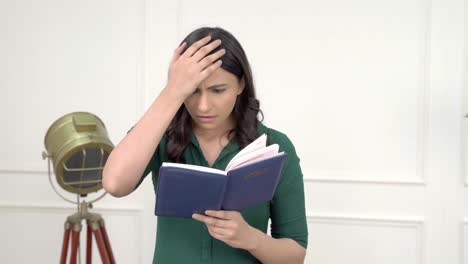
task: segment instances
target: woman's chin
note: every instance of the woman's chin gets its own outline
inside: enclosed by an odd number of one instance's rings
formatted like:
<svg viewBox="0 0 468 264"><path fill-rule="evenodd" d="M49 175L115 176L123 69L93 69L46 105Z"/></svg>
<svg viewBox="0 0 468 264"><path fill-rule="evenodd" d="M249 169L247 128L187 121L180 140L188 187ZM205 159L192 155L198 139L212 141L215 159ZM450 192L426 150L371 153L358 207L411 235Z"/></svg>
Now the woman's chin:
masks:
<svg viewBox="0 0 468 264"><path fill-rule="evenodd" d="M217 116L213 118L199 119L201 118L192 119L193 123L198 129L211 130L224 130L230 128L232 128L232 120L228 118L228 119L221 120L219 116Z"/></svg>
<svg viewBox="0 0 468 264"><path fill-rule="evenodd" d="M196 121L198 122L195 122L196 127L200 129L207 129L211 130L219 128L218 127L218 126L216 122L202 122Z"/></svg>

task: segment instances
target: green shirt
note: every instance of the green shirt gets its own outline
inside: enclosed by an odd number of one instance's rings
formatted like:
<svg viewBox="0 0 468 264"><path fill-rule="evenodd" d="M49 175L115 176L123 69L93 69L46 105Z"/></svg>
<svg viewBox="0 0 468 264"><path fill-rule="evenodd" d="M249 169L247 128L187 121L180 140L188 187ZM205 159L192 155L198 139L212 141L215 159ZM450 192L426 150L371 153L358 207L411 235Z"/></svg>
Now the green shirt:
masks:
<svg viewBox="0 0 468 264"><path fill-rule="evenodd" d="M275 238L291 238L305 248L307 247L308 233L305 212L303 177L298 156L293 145L286 135L273 129L268 128L260 123L258 129L259 134L267 133L267 145L276 143L280 146L280 150L287 153L288 157L272 200L256 207L241 211L241 215L249 225L267 234L268 221L271 217L271 236ZM170 263L237 263L260 263L255 257L245 250L233 248L221 241L211 237L205 224L194 219L167 217L158 217L156 244L153 263L163 264ZM166 145L168 135L164 135L160 142L141 179L137 186L142 182L146 175L152 172L153 187L156 193L158 172L162 162L174 162L168 159ZM196 137L192 132L192 141L186 148L183 154L187 164L209 166L201 150ZM212 167L218 169L224 170L228 163L240 150L239 146L232 140L222 151Z"/></svg>

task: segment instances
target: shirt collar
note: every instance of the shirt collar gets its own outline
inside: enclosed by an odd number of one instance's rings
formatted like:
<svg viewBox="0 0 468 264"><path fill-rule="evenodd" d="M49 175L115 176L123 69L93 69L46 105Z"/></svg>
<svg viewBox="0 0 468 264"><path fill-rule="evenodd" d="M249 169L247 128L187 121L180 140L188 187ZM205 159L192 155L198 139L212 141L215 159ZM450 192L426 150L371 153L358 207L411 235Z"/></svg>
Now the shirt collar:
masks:
<svg viewBox="0 0 468 264"><path fill-rule="evenodd" d="M237 142L235 142L234 138L230 140L230 141L224 148L220 154L218 158L218 159L222 159L224 156L229 154L235 151L238 151L240 148ZM200 149L200 154L201 152L199 142L192 129L191 134L191 142L196 148ZM264 126L262 122L259 122L258 125L258 129L257 129L260 135L267 132L267 130L266 126Z"/></svg>
<svg viewBox="0 0 468 264"><path fill-rule="evenodd" d="M192 130L191 135L191 142L195 147L199 148L199 143L197 138L196 137L194 132Z"/></svg>
<svg viewBox="0 0 468 264"><path fill-rule="evenodd" d="M229 142L223 149L218 158L218 159L222 159L224 156L229 154L235 151L239 150L239 146L237 142L235 142L234 138L229 141ZM191 143L197 148L201 150L200 147L199 142L194 132L192 130L191 135Z"/></svg>

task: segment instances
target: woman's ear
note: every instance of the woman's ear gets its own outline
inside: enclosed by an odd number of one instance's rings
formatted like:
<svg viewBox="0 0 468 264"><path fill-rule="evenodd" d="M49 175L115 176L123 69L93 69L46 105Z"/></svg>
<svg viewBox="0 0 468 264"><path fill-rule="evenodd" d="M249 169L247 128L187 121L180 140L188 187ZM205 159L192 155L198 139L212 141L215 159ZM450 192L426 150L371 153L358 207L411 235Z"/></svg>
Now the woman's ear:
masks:
<svg viewBox="0 0 468 264"><path fill-rule="evenodd" d="M237 95L240 95L243 91L245 87L245 81L244 77L242 77L239 82L239 89Z"/></svg>

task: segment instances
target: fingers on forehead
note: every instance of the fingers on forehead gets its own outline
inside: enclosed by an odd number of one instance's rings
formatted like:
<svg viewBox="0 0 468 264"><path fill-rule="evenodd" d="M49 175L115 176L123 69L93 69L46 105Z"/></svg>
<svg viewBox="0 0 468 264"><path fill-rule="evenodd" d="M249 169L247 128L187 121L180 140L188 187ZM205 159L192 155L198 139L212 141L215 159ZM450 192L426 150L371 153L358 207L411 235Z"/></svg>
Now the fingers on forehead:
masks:
<svg viewBox="0 0 468 264"><path fill-rule="evenodd" d="M207 50L211 51L215 50L217 47L221 45L221 40L219 39L212 40L209 38L204 38L190 45L186 50L189 51L186 53L191 53L188 55L192 55L194 54L199 50L203 48L206 52Z"/></svg>

